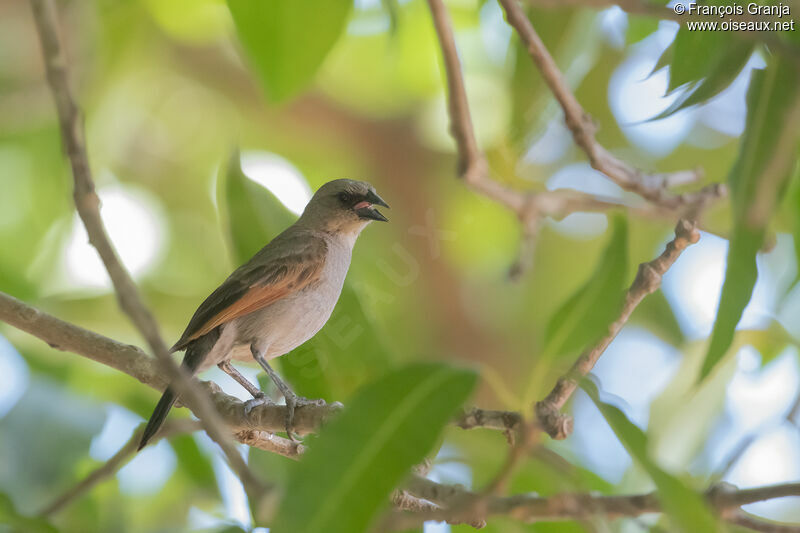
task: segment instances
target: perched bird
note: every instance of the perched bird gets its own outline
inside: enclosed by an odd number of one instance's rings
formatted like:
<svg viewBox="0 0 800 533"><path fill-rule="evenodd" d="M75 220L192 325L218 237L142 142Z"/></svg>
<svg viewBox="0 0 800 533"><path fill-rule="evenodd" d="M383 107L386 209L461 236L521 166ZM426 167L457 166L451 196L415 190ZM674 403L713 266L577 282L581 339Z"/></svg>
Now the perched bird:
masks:
<svg viewBox="0 0 800 533"><path fill-rule="evenodd" d="M286 428L290 437L295 407L312 402L294 394L268 364L268 360L285 354L313 337L328 320L339 297L351 259L352 249L359 234L372 220L388 221L374 206L389 207L368 183L346 179L339 179L327 183L318 189L297 221L265 246L246 263L234 271L197 309L180 339L171 347L171 352L186 350L182 366L193 374L217 364L255 397L246 404L248 408L266 401L264 394L231 366L230 361L255 359L271 378L285 398L287 409ZM177 398L171 387L165 390L145 429L139 447L143 448L160 427Z"/></svg>

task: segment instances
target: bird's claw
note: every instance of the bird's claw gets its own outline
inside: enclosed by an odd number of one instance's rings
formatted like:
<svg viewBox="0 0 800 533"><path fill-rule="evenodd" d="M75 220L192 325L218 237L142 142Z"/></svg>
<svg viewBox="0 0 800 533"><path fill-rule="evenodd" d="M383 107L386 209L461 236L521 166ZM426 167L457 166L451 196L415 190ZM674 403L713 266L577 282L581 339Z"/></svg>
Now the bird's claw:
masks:
<svg viewBox="0 0 800 533"><path fill-rule="evenodd" d="M324 399L311 400L304 397L292 394L285 396L286 406L286 416L285 425L288 437L295 442L300 441L296 437L293 431L294 415L297 407L312 406L321 407L327 405Z"/></svg>
<svg viewBox="0 0 800 533"><path fill-rule="evenodd" d="M244 408L245 414L249 416L252 410L257 407L263 405L270 405L275 403L262 393L249 400L244 403Z"/></svg>

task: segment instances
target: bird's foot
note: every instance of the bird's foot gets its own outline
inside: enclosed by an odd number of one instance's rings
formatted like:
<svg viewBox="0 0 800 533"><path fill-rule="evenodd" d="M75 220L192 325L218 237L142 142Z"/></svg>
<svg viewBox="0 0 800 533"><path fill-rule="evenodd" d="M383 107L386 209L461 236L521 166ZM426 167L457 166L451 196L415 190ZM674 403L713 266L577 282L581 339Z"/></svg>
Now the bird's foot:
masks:
<svg viewBox="0 0 800 533"><path fill-rule="evenodd" d="M294 415L296 408L306 406L312 406L321 407L327 405L324 399L319 399L313 400L291 393L285 395L286 407L286 416L285 425L288 437L296 443L298 440L293 432Z"/></svg>
<svg viewBox="0 0 800 533"><path fill-rule="evenodd" d="M244 402L244 407L245 415L249 415L252 410L256 407L263 405L274 405L274 402L263 393L260 393L253 398Z"/></svg>

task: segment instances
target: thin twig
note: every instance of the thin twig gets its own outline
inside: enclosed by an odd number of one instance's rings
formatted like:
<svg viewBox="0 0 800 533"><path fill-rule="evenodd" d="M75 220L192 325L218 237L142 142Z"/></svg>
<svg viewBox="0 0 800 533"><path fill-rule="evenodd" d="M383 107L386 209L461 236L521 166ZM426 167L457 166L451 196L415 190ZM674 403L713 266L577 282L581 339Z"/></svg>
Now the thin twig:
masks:
<svg viewBox="0 0 800 533"><path fill-rule="evenodd" d="M656 291L660 286L663 275L672 265L686 247L698 241L700 236L694 223L681 219L675 227L675 237L666 247L665 251L657 258L649 262L640 264L637 275L626 294L620 316L608 327L608 333L595 345L583 353L574 364L568 373L560 378L553 389L544 400L537 403L535 411L543 430L555 439L565 439L573 430L573 421L571 416L561 413L561 409L577 388L579 379L589 373L597 361L625 324L633 311L646 296Z"/></svg>
<svg viewBox="0 0 800 533"><path fill-rule="evenodd" d="M767 520L739 510L731 516L726 518L726 521L732 524L762 533L800 533L800 524L795 524L781 523Z"/></svg>
<svg viewBox="0 0 800 533"><path fill-rule="evenodd" d="M559 219L576 212L604 212L616 209L631 209L626 205L573 190L564 189L538 192L520 191L506 186L491 178L488 164L477 143L471 118L461 66L450 20L442 0L427 0L440 44L446 74L450 131L456 143L458 159L458 172L466 185L476 192L499 203L515 213L523 225L523 239L518 256L509 272L510 279L518 279L531 267L537 233L543 217ZM644 174L609 154L594 138L594 126L571 92L554 62L528 22L526 35L534 41L533 52L552 90L562 107L576 141L587 153L593 167L606 174L625 189L636 192L649 201L654 214L674 220L680 214L694 218L697 212L709 202L726 194L725 186L717 184L707 187L699 192L675 195L665 190L669 187L694 181L700 177L700 171L683 171L667 174Z"/></svg>
<svg viewBox="0 0 800 533"><path fill-rule="evenodd" d="M235 436L238 441L249 446L297 460L305 453L306 447L299 442L279 436L272 432L253 430L243 430L236 433Z"/></svg>
<svg viewBox="0 0 800 533"><path fill-rule="evenodd" d="M463 410L454 421L454 424L463 429L468 429L483 428L504 431L516 431L522 422L522 415L518 412L510 411L487 410L474 407L467 410Z"/></svg>
<svg viewBox="0 0 800 533"><path fill-rule="evenodd" d="M632 495L563 494L550 497L540 497L528 494L523 494L505 497L489 497L483 506L472 506L481 496L464 488L439 484L415 475L404 489L415 496L435 503L440 509L400 517L392 523L393 529L408 529L429 520L471 520L480 521L492 516L504 515L525 522L589 519L601 515L611 518L624 516L633 517L648 513L662 512L657 493ZM704 493L709 506L721 514L750 503L789 496L800 496L800 482L739 490L719 490L715 487Z"/></svg>
<svg viewBox="0 0 800 533"><path fill-rule="evenodd" d="M542 217L536 217L523 224L523 229L519 252L516 259L509 268L508 277L511 281L519 281L525 274L530 272L533 266L535 249L542 221Z"/></svg>
<svg viewBox="0 0 800 533"><path fill-rule="evenodd" d="M402 524L406 520L410 519L415 525L418 525L418 519L414 517L414 514L435 514L441 511L441 508L436 505L411 495L408 491L398 490L393 493L391 500L396 512L389 513L375 530L381 532L396 529L398 524ZM485 520L462 520L456 517L452 517L442 520L449 524L454 525L467 524L478 530L486 526Z"/></svg>
<svg viewBox="0 0 800 533"><path fill-rule="evenodd" d="M144 304L133 280L121 262L108 236L100 214L99 203L91 173L85 143L85 136L81 113L70 91L66 55L62 47L58 33L57 15L52 0L32 0L32 9L41 44L46 74L57 109L61 135L71 165L74 182L74 199L77 211L87 231L90 243L95 247L111 279L121 308L143 336L161 364L171 383L200 419L209 435L220 447L251 497L261 499L266 489L263 483L254 476L236 449L211 403L193 384L192 380L172 359L160 333L158 325L153 316Z"/></svg>
<svg viewBox="0 0 800 533"><path fill-rule="evenodd" d="M126 444L113 456L78 483L61 494L39 512L39 516L49 516L58 512L87 492L103 480L112 476L134 456L144 428L142 424L133 434ZM196 421L185 419L166 422L154 437L154 441L163 438L168 438L174 435L193 432L201 428Z"/></svg>
<svg viewBox="0 0 800 533"><path fill-rule="evenodd" d="M565 122L571 133L576 144L585 152L592 167L605 175L622 188L635 193L652 203L673 210L677 210L684 216L690 216L708 202L725 194L725 187L719 184L714 184L694 193L675 194L668 191L670 187L699 179L702 170L682 171L672 173L646 174L612 155L595 139L596 125L577 100L556 63L516 0L499 0L505 12L508 22L517 32L539 71L564 112Z"/></svg>
<svg viewBox="0 0 800 533"><path fill-rule="evenodd" d="M477 143L471 118L461 66L449 17L442 0L427 0L442 51L448 89L447 93L450 122L450 131L456 143L458 159L457 171L467 186L479 193L499 203L514 212L525 225L525 239L519 256L510 272L512 279L518 279L532 262L532 255L539 218L546 216L562 217L579 210L599 211L618 207L620 205L599 200L582 193L567 190L545 191L537 193L517 191L491 179L487 162Z"/></svg>

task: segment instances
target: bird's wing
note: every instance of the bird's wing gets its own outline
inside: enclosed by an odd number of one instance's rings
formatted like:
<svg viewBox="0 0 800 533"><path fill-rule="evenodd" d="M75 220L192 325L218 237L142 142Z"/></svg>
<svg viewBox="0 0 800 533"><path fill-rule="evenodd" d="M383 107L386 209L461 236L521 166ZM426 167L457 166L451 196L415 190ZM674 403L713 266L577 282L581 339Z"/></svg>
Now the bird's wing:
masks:
<svg viewBox="0 0 800 533"><path fill-rule="evenodd" d="M182 350L191 341L209 332L220 325L274 303L319 281L327 253L327 244L322 238L308 234L294 235L283 234L268 244L249 261L238 269L200 305L180 339L170 351Z"/></svg>

